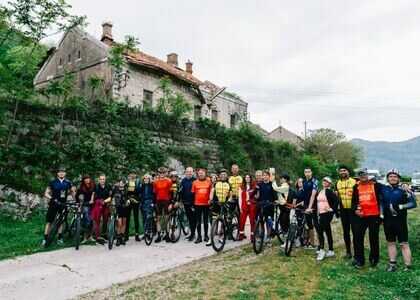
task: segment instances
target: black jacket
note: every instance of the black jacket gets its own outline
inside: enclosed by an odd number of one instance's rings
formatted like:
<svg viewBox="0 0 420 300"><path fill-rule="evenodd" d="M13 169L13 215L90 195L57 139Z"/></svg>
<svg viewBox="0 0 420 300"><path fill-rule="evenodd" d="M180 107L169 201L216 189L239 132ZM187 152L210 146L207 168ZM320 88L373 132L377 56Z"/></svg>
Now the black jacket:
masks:
<svg viewBox="0 0 420 300"><path fill-rule="evenodd" d="M339 213L338 209L339 205L339 200L338 196L334 193L334 191L330 189L326 189L325 191L327 199L329 205L333 210L334 214L338 217L339 217ZM317 210L317 206L318 200L314 201L314 208L316 212ZM315 200L316 199L318 198L319 192L317 192Z"/></svg>

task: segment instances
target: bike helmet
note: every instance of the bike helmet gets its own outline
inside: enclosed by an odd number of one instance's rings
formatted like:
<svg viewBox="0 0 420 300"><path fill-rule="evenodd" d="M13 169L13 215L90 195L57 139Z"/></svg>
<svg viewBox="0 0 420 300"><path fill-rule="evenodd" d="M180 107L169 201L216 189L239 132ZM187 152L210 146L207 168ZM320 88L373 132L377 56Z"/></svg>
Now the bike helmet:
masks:
<svg viewBox="0 0 420 300"><path fill-rule="evenodd" d="M401 177L400 173L398 169L392 168L394 169L390 169L387 173L386 176L388 179L388 176L392 174L397 175L400 179Z"/></svg>

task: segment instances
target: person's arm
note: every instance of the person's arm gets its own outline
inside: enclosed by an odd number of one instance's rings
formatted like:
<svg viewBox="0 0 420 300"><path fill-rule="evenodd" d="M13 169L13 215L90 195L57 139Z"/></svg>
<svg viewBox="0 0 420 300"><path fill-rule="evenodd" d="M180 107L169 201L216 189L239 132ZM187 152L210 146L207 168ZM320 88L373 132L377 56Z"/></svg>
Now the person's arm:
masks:
<svg viewBox="0 0 420 300"><path fill-rule="evenodd" d="M212 185L209 196L209 201L208 202L210 206L212 201L212 200L214 196L214 188Z"/></svg>
<svg viewBox="0 0 420 300"><path fill-rule="evenodd" d="M45 197L48 201L49 202L51 201L52 197L51 192L52 194L52 190L50 185L49 184L45 191L44 195Z"/></svg>
<svg viewBox="0 0 420 300"><path fill-rule="evenodd" d="M312 212L314 203L316 197L317 191L316 189L313 189L311 195L309 205L307 209L308 212Z"/></svg>
<svg viewBox="0 0 420 300"><path fill-rule="evenodd" d="M91 198L89 203L92 204L94 204L95 194L95 192L92 192Z"/></svg>
<svg viewBox="0 0 420 300"><path fill-rule="evenodd" d="M398 204L400 205L398 206L400 210L407 209L412 209L417 207L416 197L414 193L409 188L407 184L407 188L402 187L406 193L405 198L406 196L406 203L402 204Z"/></svg>

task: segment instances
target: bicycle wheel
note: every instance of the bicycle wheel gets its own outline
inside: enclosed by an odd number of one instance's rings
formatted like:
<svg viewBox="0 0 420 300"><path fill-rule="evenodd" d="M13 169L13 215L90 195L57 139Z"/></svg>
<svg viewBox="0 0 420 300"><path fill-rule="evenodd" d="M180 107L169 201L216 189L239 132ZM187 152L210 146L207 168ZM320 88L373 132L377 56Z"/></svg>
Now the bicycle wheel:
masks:
<svg viewBox="0 0 420 300"><path fill-rule="evenodd" d="M309 244L309 229L305 226L303 226L301 236L301 242L302 246L308 246Z"/></svg>
<svg viewBox="0 0 420 300"><path fill-rule="evenodd" d="M280 222L280 214L277 214L277 217L275 221L274 228L274 232L277 237L278 240L281 245L283 242L283 240L281 238L282 230Z"/></svg>
<svg viewBox="0 0 420 300"><path fill-rule="evenodd" d="M108 236L108 248L110 251L113 247L113 245L115 238L115 223L116 221L114 216L111 216L108 222L108 226L107 230Z"/></svg>
<svg viewBox="0 0 420 300"><path fill-rule="evenodd" d="M230 233L232 236L233 241L238 241L239 239L239 219L237 215L234 215L231 221L230 228Z"/></svg>
<svg viewBox="0 0 420 300"><path fill-rule="evenodd" d="M183 234L186 236L189 236L191 232L189 225L188 219L187 219L185 211L182 208L179 213L179 218Z"/></svg>
<svg viewBox="0 0 420 300"><path fill-rule="evenodd" d="M145 227L145 231L144 238L146 245L150 246L153 240L153 235L152 222L153 218L147 218L146 221Z"/></svg>
<svg viewBox="0 0 420 300"><path fill-rule="evenodd" d="M180 239L181 233L181 227L179 219L177 215L178 214L171 214L170 218L169 219L167 228L169 239L171 242L175 243Z"/></svg>
<svg viewBox="0 0 420 300"><path fill-rule="evenodd" d="M226 232L224 223L223 218L219 217L213 221L210 234L211 242L213 249L217 252L219 252L223 250L226 240Z"/></svg>
<svg viewBox="0 0 420 300"><path fill-rule="evenodd" d="M297 230L297 226L295 224L291 224L289 229L286 241L284 250L286 256L290 256L291 253L293 248L296 237Z"/></svg>
<svg viewBox="0 0 420 300"><path fill-rule="evenodd" d="M60 213L59 215L57 215L54 221L50 226L50 230L48 234L46 239L45 248L49 247L52 243L58 231L58 230L62 223L62 218Z"/></svg>
<svg viewBox="0 0 420 300"><path fill-rule="evenodd" d="M75 224L74 241L75 245L75 249L78 250L79 250L81 234L81 215L79 212L76 217Z"/></svg>
<svg viewBox="0 0 420 300"><path fill-rule="evenodd" d="M254 232L253 247L255 253L258 254L262 252L264 247L264 246L265 226L262 218L259 218L257 221Z"/></svg>

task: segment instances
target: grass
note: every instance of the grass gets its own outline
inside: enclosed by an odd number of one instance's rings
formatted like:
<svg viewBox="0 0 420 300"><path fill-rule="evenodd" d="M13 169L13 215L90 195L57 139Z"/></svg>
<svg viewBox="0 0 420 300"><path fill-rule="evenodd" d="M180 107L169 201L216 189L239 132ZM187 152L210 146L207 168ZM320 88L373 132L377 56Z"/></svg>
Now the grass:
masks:
<svg viewBox="0 0 420 300"><path fill-rule="evenodd" d="M64 239L64 244L60 246L54 243L46 249L40 245L43 238L43 234L45 223L45 213L40 211L33 214L27 221L15 220L12 217L0 214L0 260L40 252L51 251L73 246L73 241L67 238ZM133 221L131 221L130 233L134 234L134 226Z"/></svg>
<svg viewBox="0 0 420 300"><path fill-rule="evenodd" d="M261 255L255 256L250 246L241 247L167 271L142 278L104 290L91 293L81 297L85 299L233 299L237 300L254 299L317 299L321 300L334 299L420 299L420 230L420 211L417 209L409 213L410 231L410 242L413 253L413 270L409 272L399 271L395 273L389 273L385 271L387 263L386 245L381 227L381 261L377 268L366 267L361 270L354 269L348 260L343 259L344 252L342 244L336 247L336 258L326 260L320 263L315 262L315 252L301 249L294 252L292 257L285 257L279 250L278 244L267 250ZM339 223L335 225L335 241L342 241ZM402 260L399 256L399 264L402 265Z"/></svg>

